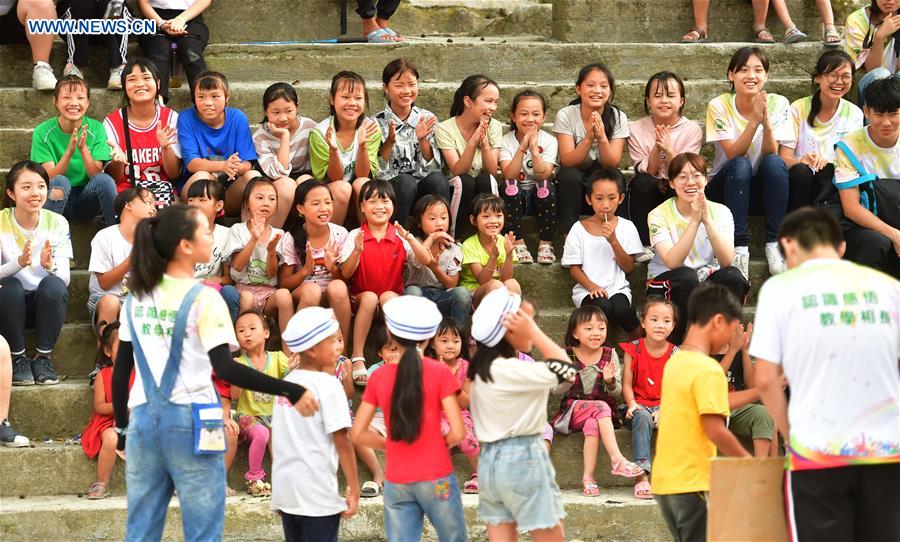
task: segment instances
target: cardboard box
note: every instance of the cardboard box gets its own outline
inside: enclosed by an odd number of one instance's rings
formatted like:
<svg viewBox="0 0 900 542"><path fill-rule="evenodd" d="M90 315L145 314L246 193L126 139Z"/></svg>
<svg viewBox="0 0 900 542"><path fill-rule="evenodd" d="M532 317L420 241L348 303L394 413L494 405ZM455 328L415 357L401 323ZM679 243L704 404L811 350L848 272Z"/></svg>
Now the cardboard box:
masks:
<svg viewBox="0 0 900 542"><path fill-rule="evenodd" d="M784 495L785 457L767 458L717 458L712 461L707 530L709 542L789 542L786 524Z"/></svg>

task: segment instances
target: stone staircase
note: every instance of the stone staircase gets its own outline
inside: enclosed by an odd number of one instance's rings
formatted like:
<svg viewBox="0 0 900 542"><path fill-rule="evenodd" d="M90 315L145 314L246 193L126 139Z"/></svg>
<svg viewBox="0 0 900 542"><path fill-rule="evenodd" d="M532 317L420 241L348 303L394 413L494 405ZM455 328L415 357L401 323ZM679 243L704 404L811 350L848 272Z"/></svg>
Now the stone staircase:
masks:
<svg viewBox="0 0 900 542"><path fill-rule="evenodd" d="M209 67L224 72L231 80L231 105L245 111L251 120L261 118L261 93L271 81L291 81L299 91L301 114L319 120L327 115L329 78L340 69L356 70L369 81L370 114L384 107L379 85L381 69L388 61L401 56L413 60L421 75L419 104L446 118L455 87L467 75L482 71L501 85L500 119L505 121L511 97L524 88L536 88L548 98L547 122L574 97L574 78L582 64L599 61L608 64L617 78L616 102L633 120L643 115L643 89L647 76L662 69L675 70L687 80L687 115L703 123L707 101L727 89L725 66L738 43L676 44L677 38L692 24L689 9L669 0L557 0L553 2L493 0L405 0L395 18L394 27L409 37L403 44L378 46L295 43L264 45L250 42L323 39L339 35L339 3L333 0L269 0L263 5L236 0L216 0L205 17L213 39L206 53ZM114 497L97 503L80 497L96 476L96 464L86 460L79 446L63 443L80 432L90 416L92 399L87 380L97 350L87 317L89 243L97 229L94 223L76 222L71 227L75 254L67 319L53 357L58 373L67 378L55 387L13 388L9 421L32 441L32 448L0 450L0 538L31 540L122 540L126 515L124 473L120 461L110 482ZM591 500L580 496L582 436L556 436L552 454L569 516L566 521L567 538L586 540L667 540L666 528L653 502L634 501L628 481L608 475L608 460L602 452L597 471L602 497ZM27 47L0 45L0 175L29 152L32 128L55 113L51 94L30 90L30 57ZM562 341L571 307L569 273L564 267L518 265L515 275L539 309L540 323L551 336ZM809 74L822 44L813 42L789 46L764 46L773 61L768 90L796 99L808 93ZM281 540L280 524L265 500L237 497L227 501L225 540ZM377 540L385 538L380 498L363 503L358 516L342 524L342 540ZM717 0L711 13L713 38L748 39L749 24L724 14L750 12L743 0ZM121 94L103 89L107 74L98 47L94 65L84 70L92 89L89 115L100 120L121 102ZM762 255L762 221L752 220L751 277L753 288L744 319L753 319L756 292L769 273ZM818 27L813 9L799 0L787 2L798 25L808 32ZM472 539L486 539L484 525L477 520L476 498L466 495L464 503ZM636 304L643 302L646 265L638 265L630 276ZM174 504L167 521L166 540L180 540L180 517ZM230 477L232 487L240 487L247 451L240 450ZM190 106L187 88L173 90L171 104L176 110ZM64 44L56 43L51 62L59 75L65 60ZM621 429L617 435L622 452L631 457L631 433ZM470 472L463 455L454 454L454 463L461 478ZM526 240L536 246L537 234L532 219L526 219ZM360 34L351 4L349 36ZM613 333L609 343L623 339L620 333ZM303 24L295 15L301 5ZM563 253L558 236L557 255ZM553 399L547 411L556 411Z"/></svg>

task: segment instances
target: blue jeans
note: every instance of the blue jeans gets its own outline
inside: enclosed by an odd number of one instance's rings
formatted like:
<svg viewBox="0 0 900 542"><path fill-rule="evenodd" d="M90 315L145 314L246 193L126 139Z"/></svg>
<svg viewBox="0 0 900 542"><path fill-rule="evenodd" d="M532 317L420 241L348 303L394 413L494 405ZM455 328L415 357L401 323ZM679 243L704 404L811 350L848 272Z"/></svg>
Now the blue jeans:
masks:
<svg viewBox="0 0 900 542"><path fill-rule="evenodd" d="M78 187L72 187L69 179L62 175L58 175L50 179L48 198L44 205L46 209L64 216L68 219L89 219L94 217L100 212L105 225L111 225L117 223L114 207L114 203L117 193L115 181L106 173L97 173L89 179L87 183ZM62 199L54 199L52 192L54 188L62 189L63 195Z"/></svg>
<svg viewBox="0 0 900 542"><path fill-rule="evenodd" d="M859 107L863 107L865 104L865 89L874 81L886 78L892 75L888 69L881 67L879 67L864 74L859 80L857 85L858 91L858 103ZM900 75L898 71L896 75Z"/></svg>
<svg viewBox="0 0 900 542"><path fill-rule="evenodd" d="M447 177L440 171L430 172L425 178L419 178L410 174L401 174L389 180L395 190L397 202L395 206L395 218L400 224L405 226L409 215L416 201L426 195L431 194L442 197L448 202L450 198L450 191Z"/></svg>
<svg viewBox="0 0 900 542"><path fill-rule="evenodd" d="M762 157L754 175L750 160L743 156L733 158L725 163L722 169L712 177L707 187L707 194L711 200L725 204L732 212L734 220L734 246L748 246L750 239L748 223L748 217L751 211L755 214L763 214L766 218L765 242L776 242L779 228L787 210L789 178L788 170L783 160L776 154L769 154Z"/></svg>
<svg viewBox="0 0 900 542"><path fill-rule="evenodd" d="M385 482L383 491L385 524L388 542L405 542L421 539L423 527L423 515L427 515L438 536L439 542L463 542L467 540L465 519L463 512L458 482L454 473L436 480L401 484Z"/></svg>
<svg viewBox="0 0 900 542"><path fill-rule="evenodd" d="M472 305L472 294L467 288L458 286L453 288L448 289L429 287L422 287L414 285L408 285L404 291L404 295L410 295L424 297L435 303L443 315L451 317L464 329L467 325Z"/></svg>
<svg viewBox="0 0 900 542"><path fill-rule="evenodd" d="M0 314L0 334L8 341L11 353L16 355L25 353L25 337L24 332L26 328L34 328L37 332L36 350L40 354L49 354L54 348L65 320L68 298L67 286L59 276L49 275L42 279L35 290L25 290L18 278L11 276L0 279L0 307L4 307Z"/></svg>
<svg viewBox="0 0 900 542"><path fill-rule="evenodd" d="M126 474L128 514L125 541L159 541L162 536L168 506L175 489L178 493L185 542L221 540L224 523L225 493L225 474L223 454L197 455L193 453L193 426L191 406L159 401L138 406L131 412L126 441Z"/></svg>
<svg viewBox="0 0 900 542"><path fill-rule="evenodd" d="M220 295L225 301L228 307L231 318L233 322L236 321L238 314L240 293L237 290L233 285L223 285L220 291Z"/></svg>
<svg viewBox="0 0 900 542"><path fill-rule="evenodd" d="M648 473L651 472L651 452L650 448L652 436L654 429L652 417L652 413L658 411L660 407L648 407L639 405L638 409L634 412L630 427L632 431L633 450L634 462L642 468Z"/></svg>

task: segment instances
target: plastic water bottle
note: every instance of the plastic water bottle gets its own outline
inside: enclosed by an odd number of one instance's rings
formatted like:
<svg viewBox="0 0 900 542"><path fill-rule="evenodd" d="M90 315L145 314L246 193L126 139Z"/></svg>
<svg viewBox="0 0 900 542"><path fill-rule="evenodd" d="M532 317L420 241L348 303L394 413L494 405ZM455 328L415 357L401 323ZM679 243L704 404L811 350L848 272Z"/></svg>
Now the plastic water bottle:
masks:
<svg viewBox="0 0 900 542"><path fill-rule="evenodd" d="M183 83L183 69L177 55L177 43L173 42L171 45L170 54L170 67L169 88L180 88Z"/></svg>

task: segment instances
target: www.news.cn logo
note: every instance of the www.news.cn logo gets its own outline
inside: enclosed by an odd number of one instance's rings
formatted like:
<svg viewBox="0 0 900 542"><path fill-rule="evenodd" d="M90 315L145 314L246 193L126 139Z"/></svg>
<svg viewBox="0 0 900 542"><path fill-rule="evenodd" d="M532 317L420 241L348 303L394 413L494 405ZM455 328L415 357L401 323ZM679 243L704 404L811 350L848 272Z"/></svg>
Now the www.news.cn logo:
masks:
<svg viewBox="0 0 900 542"><path fill-rule="evenodd" d="M155 34L157 30L156 20L148 19L120 19L27 19L27 26L30 34L91 35L118 35L123 34L132 35Z"/></svg>

